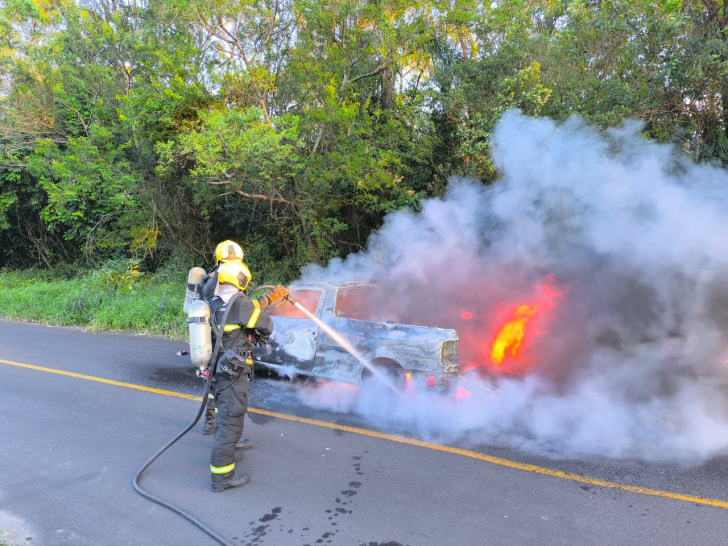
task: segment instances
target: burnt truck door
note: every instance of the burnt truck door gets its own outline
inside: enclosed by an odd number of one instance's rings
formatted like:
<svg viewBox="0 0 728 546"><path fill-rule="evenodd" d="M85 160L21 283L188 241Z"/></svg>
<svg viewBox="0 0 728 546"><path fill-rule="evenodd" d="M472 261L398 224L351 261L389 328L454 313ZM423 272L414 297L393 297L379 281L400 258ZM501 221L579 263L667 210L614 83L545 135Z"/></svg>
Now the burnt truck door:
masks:
<svg viewBox="0 0 728 546"><path fill-rule="evenodd" d="M317 324L296 307L287 302L277 308L270 306L265 311L273 318L274 326L274 331L270 338L267 346L255 351L256 360L281 366L292 365L304 371L310 371L313 367L318 342L319 328ZM319 315L322 302L323 290L315 288L292 288L291 295L294 299L315 315Z"/></svg>
<svg viewBox="0 0 728 546"><path fill-rule="evenodd" d="M386 324L377 322L371 303L376 301L380 291L375 285L355 285L341 286L327 293L321 318L325 323L331 327L358 351L365 358L369 355L381 334L387 328ZM344 381L358 382L362 374L363 364L352 355L326 332L322 331L320 336L314 372L318 375L335 378Z"/></svg>

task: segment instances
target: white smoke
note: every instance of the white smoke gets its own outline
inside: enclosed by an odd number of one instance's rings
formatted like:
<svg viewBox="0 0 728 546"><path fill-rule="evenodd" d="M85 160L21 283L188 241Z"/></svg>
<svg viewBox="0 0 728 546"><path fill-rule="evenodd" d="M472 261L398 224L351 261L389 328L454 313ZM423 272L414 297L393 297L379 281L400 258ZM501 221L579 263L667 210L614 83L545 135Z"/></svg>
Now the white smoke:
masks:
<svg viewBox="0 0 728 546"><path fill-rule="evenodd" d="M504 444L534 451L571 456L588 454L694 463L728 450L728 175L725 170L681 161L673 149L645 141L634 126L602 133L573 118L562 124L508 112L493 135L493 156L502 178L491 187L465 181L453 181L445 198L424 201L420 212L406 211L389 214L383 227L371 237L368 251L330 262L326 268L310 266L303 271L303 280L373 280L385 288L389 299L380 302L395 320L457 327L461 309L474 310L476 317L461 333L461 360L478 357L468 352L474 339L492 332L495 308L532 297L543 278L551 278L562 294L550 319L531 348L533 363L521 377L499 377L497 394L476 384L487 381L474 372L467 377L474 396L466 400L452 400L429 393L413 399L388 396L376 388L365 388L357 395L328 386L321 390L302 389L301 396L311 404L341 411L355 411L378 425L404 427L429 440Z"/></svg>

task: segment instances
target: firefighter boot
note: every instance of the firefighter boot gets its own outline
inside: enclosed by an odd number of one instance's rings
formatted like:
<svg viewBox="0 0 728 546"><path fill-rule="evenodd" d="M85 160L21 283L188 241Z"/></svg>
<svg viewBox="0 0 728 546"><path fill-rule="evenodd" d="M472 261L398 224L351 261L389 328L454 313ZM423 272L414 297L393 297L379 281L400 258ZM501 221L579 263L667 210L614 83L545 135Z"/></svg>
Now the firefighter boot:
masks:
<svg viewBox="0 0 728 546"><path fill-rule="evenodd" d="M212 474L212 484L211 488L212 492L220 492L226 489L241 487L250 482L249 474L243 473L236 475L234 470L226 474Z"/></svg>
<svg viewBox="0 0 728 546"><path fill-rule="evenodd" d="M216 411L214 397L208 397L208 401L204 417L205 419L202 432L203 435L208 435L213 434L215 426L215 419Z"/></svg>

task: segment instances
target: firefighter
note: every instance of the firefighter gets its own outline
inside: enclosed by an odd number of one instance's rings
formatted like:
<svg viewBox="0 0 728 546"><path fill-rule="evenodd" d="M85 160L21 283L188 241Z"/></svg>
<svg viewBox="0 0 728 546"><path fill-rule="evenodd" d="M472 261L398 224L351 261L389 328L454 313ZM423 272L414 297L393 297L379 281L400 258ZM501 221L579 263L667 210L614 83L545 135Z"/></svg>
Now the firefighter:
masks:
<svg viewBox="0 0 728 546"><path fill-rule="evenodd" d="M219 285L217 271L221 264L226 263L243 263L244 252L241 246L237 243L229 239L218 244L215 251L215 265L207 275L204 280L202 294L206 301L210 301L217 294ZM208 401L204 418L202 434L207 435L213 434L215 429L215 421L216 411L214 397L214 384L213 384L208 395ZM241 451L249 449L253 447L252 441L246 438L236 445L236 450Z"/></svg>
<svg viewBox="0 0 728 546"><path fill-rule="evenodd" d="M218 292L218 269L220 264L230 262L238 262L242 263L244 256L244 252L241 246L237 243L229 239L218 244L215 250L215 265L207 275L204 280L203 285L202 295L205 300L209 302ZM215 426L215 419L214 384L209 393L202 433L204 435L208 435L213 434ZM253 443L246 439L237 448L243 450L251 448Z"/></svg>
<svg viewBox="0 0 728 546"><path fill-rule="evenodd" d="M273 324L269 315L262 310L268 305L278 303L289 294L288 289L279 285L267 295L259 299L251 300L243 293L252 278L250 272L241 259L222 260L217 269L218 281L217 294L225 304L215 311L214 317L219 327L223 328L221 353L215 365L214 399L217 410L211 459L212 492L219 492L229 488L242 487L250 481L246 473L235 473L235 462L243 457L236 455L236 445L242 436L245 414L248 408L249 378L252 373L252 349L251 336L269 336L273 331ZM224 328L221 323L227 303L235 292L240 292L230 309Z"/></svg>

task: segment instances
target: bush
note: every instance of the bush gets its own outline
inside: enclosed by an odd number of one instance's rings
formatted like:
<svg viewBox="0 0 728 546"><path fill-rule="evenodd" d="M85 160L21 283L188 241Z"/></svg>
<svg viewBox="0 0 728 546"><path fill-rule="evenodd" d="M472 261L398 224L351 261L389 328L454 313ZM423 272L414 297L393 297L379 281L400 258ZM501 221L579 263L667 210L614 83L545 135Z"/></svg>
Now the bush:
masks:
<svg viewBox="0 0 728 546"><path fill-rule="evenodd" d="M84 326L91 330L123 331L166 336L177 339L186 338L186 325L182 309L184 300L185 276L164 270L155 276L142 274L134 262L109 262L102 269L93 272L49 271L13 271L5 270L0 272L0 317L7 319L40 322L56 325L69 325Z"/></svg>

